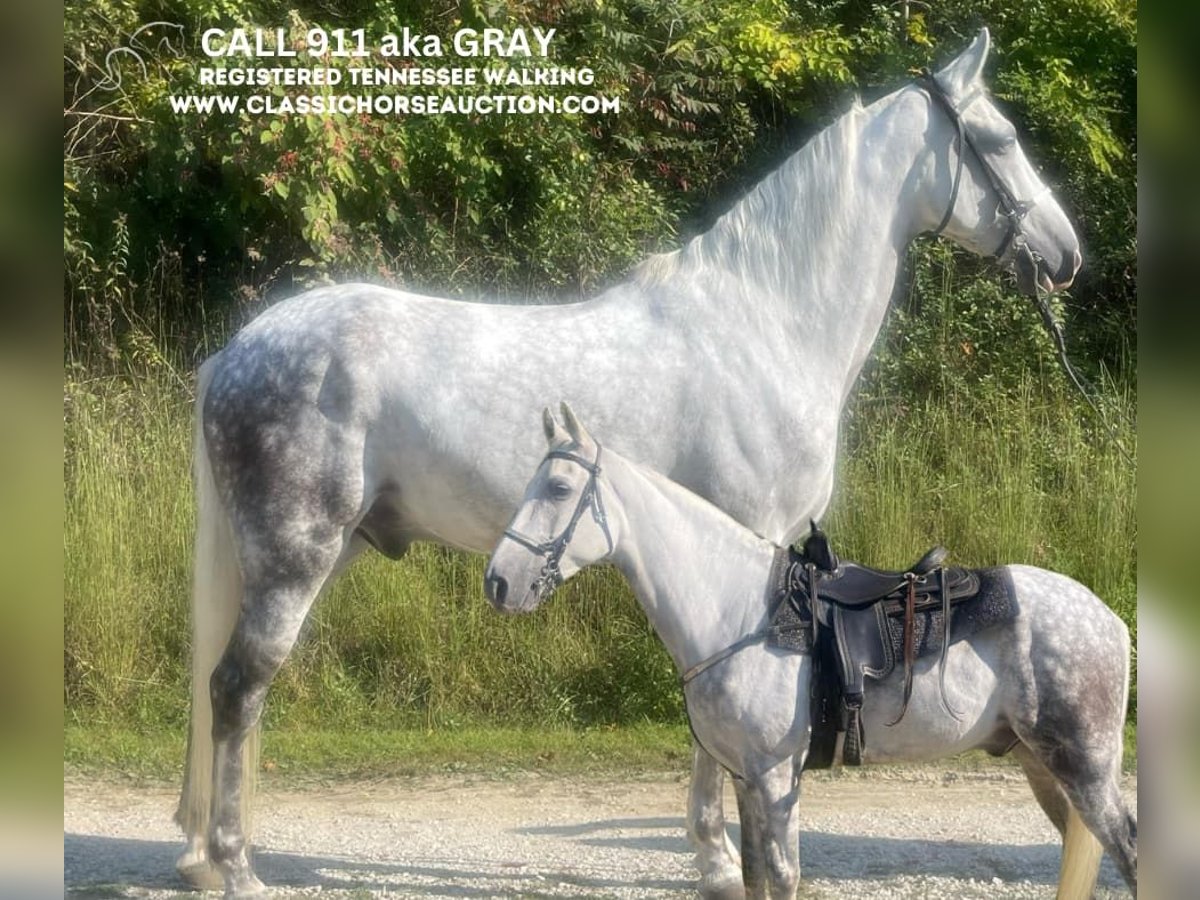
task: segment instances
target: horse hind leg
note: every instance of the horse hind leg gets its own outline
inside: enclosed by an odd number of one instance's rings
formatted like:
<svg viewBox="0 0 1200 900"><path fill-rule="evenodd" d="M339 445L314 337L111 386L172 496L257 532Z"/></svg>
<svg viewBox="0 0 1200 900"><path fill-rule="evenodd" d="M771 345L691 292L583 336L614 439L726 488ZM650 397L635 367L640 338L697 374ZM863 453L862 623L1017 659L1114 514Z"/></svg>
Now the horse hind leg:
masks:
<svg viewBox="0 0 1200 900"><path fill-rule="evenodd" d="M176 868L183 880L196 890L224 890L225 880L220 870L210 862L208 826L212 803L210 799L212 778L211 709L205 709L203 718L206 734L201 748L208 751L202 762L193 751L192 742L197 739L194 723L189 722L187 760L180 803L174 819L186 832L186 844L176 863ZM241 812L245 832L251 811L253 792L253 768L257 760L257 724L244 733L242 747L243 778L241 796ZM370 545L362 536L354 533L324 583L330 583ZM211 703L211 675L206 690L206 702ZM207 669L213 671L223 657L218 655ZM202 799L205 803L202 810L189 809ZM205 785L193 784L196 778L206 779ZM193 708L193 717L198 712Z"/></svg>
<svg viewBox="0 0 1200 900"><path fill-rule="evenodd" d="M276 543L275 551L248 564L241 613L222 658L213 672L210 684L213 728L213 789L208 832L208 857L223 876L227 896L242 897L264 893L265 888L253 872L248 859L242 811L242 793L254 773L244 771L243 743L258 724L268 687L294 645L310 607L327 580L333 575L350 544L340 528L326 527L324 540L313 539L314 528L292 530L309 537Z"/></svg>
<svg viewBox="0 0 1200 900"><path fill-rule="evenodd" d="M1127 885L1136 896L1137 889L1137 823L1135 815L1122 795L1114 773L1111 777L1074 780L1066 785L1066 792L1071 801L1071 813L1078 818L1077 836L1072 829L1076 822L1069 821L1064 846L1063 874L1059 884L1065 887L1069 873L1068 864L1073 838L1080 844L1093 835L1099 839L1099 844L1110 854ZM1085 860L1088 849L1074 851ZM1099 865L1099 853L1096 853L1095 867ZM1088 893L1077 896L1090 896L1090 884Z"/></svg>
<svg viewBox="0 0 1200 900"><path fill-rule="evenodd" d="M1124 723L1128 700L1130 642L1127 629L1096 595L1069 578L1042 571L1016 567L1011 573L1030 625L1015 645L1006 714L1014 732L1040 764L1030 782L1043 781L1041 767L1053 776L1069 803L1065 822L1064 856L1058 896L1088 896L1099 868L1096 840L1112 857L1129 888L1137 893L1136 820L1120 789ZM1060 805L1047 788L1038 800L1049 798L1051 819L1061 818Z"/></svg>
<svg viewBox="0 0 1200 900"><path fill-rule="evenodd" d="M1038 803L1062 837L1066 835L1070 806L1070 802L1056 778L1029 747L1019 741L1011 752L1020 764Z"/></svg>
<svg viewBox="0 0 1200 900"><path fill-rule="evenodd" d="M1136 818L1121 792L1119 781L1122 750L1122 720L1115 714L1108 722L1087 708L1088 701L1082 701L1078 709L1066 710L1066 704L1046 703L1036 731L1021 735L1025 749L1018 755L1040 803L1064 836L1064 850L1058 898L1090 897L1100 863L1100 846L1111 855L1127 885L1136 894L1137 873ZM1053 777L1054 787L1046 780L1046 775Z"/></svg>
<svg viewBox="0 0 1200 900"><path fill-rule="evenodd" d="M1059 898L1091 898L1101 861L1102 846L1086 825L1056 777L1030 748L1023 743L1018 743L1013 751L1025 774L1038 803L1064 839L1057 894Z"/></svg>

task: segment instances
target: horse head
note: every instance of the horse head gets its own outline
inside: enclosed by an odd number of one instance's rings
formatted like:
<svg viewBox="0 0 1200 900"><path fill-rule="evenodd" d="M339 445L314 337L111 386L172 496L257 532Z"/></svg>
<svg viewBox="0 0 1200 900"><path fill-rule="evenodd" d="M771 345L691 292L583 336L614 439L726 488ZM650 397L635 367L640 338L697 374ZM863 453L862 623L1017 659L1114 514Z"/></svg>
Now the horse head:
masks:
<svg viewBox="0 0 1200 900"><path fill-rule="evenodd" d="M552 594L555 588L583 568L608 556L614 548L613 534L601 495L601 449L565 402L561 406L563 421L561 425L548 408L543 411L543 426L549 450L525 490L523 500L493 552L485 574L485 590L495 609L505 612L529 612L538 606Z"/></svg>
<svg viewBox="0 0 1200 900"><path fill-rule="evenodd" d="M975 254L995 256L1004 266L1014 269L1021 289L1032 294L1038 285L1048 292L1069 287L1082 261L1078 239L1066 215L1028 159L1017 138L1016 129L994 104L983 83L982 72L991 46L989 33L985 27L966 50L935 74L927 73L919 84L928 96L929 115L926 142L932 152L926 178L929 213L934 233L942 233Z"/></svg>

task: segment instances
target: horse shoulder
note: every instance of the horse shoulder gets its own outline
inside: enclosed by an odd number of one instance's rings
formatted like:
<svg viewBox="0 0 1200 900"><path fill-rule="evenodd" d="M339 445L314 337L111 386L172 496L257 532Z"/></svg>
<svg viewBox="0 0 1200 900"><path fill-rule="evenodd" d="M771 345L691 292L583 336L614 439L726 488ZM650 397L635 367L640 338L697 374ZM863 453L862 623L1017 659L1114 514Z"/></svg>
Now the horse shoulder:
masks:
<svg viewBox="0 0 1200 900"><path fill-rule="evenodd" d="M809 720L807 704L808 659L798 654L785 653L761 645L748 648L704 675L688 687L687 697L689 714L702 739L718 757L737 759L743 766L750 758L779 760L797 753L807 739Z"/></svg>

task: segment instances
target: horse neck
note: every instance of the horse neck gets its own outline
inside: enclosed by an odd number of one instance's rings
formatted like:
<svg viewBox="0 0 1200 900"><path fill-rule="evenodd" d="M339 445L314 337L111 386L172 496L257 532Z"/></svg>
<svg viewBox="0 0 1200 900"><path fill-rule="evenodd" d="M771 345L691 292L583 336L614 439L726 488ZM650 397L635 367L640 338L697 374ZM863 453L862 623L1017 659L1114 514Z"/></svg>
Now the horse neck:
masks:
<svg viewBox="0 0 1200 900"><path fill-rule="evenodd" d="M703 321L714 318L739 329L757 328L791 358L844 371L847 389L864 363L884 318L906 246L927 224L928 210L916 187L925 144L919 123L927 105L913 100L914 92L902 89L865 108L857 105L792 156L715 223L714 227L675 253L649 260L634 275L648 286L657 281L688 297L689 315Z"/></svg>
<svg viewBox="0 0 1200 900"><path fill-rule="evenodd" d="M617 537L611 560L625 576L656 631L681 672L766 624L767 592L775 548L707 502L664 477L610 454L606 463L607 480L613 496L609 514L617 519Z"/></svg>

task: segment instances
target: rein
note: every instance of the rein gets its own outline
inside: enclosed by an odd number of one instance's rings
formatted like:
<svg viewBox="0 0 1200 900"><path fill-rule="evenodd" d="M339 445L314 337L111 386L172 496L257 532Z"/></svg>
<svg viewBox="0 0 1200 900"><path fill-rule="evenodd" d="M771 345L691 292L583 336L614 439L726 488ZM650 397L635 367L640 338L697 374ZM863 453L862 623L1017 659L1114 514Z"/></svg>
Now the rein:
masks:
<svg viewBox="0 0 1200 900"><path fill-rule="evenodd" d="M956 206L967 149L972 152L997 196L1000 211L1008 221L1007 231L993 257L1001 261L1010 249L1014 250L1014 265L1030 272L1031 295L1038 308L1041 317L1054 342L1057 357L1067 376L1106 429L1114 445L1131 466L1137 465L1122 443L1115 428L1098 404L1096 389L1075 369L1068 356L1063 331L1037 281L1037 272L1042 259L1028 245L1022 223L1024 218L1050 190L1047 186L1034 198L1024 201L1018 200L1003 179L976 145L963 123L962 114L983 92L978 88L958 104L948 95L929 69L923 69L917 81L945 113L956 128L959 151L948 205L944 215L932 234L940 235L949 223Z"/></svg>
<svg viewBox="0 0 1200 900"><path fill-rule="evenodd" d="M1065 340L1061 325L1055 318L1045 295L1035 289L1034 298L1044 323L1054 340L1057 356L1066 374L1106 429L1113 444L1129 465L1136 468L1136 462L1125 447L1112 423L1100 408L1097 400L1098 392L1074 367L1068 358Z"/></svg>
<svg viewBox="0 0 1200 900"><path fill-rule="evenodd" d="M557 537L539 543L511 527L505 529L504 536L516 542L535 554L544 558L544 563L538 577L531 585L539 597L543 597L562 583L563 579L559 565L562 557L574 534L575 529L586 508L590 507L594 519L603 531L610 554L613 549L613 544L601 498L597 479L601 472L600 459L602 448L597 442L596 458L590 461L574 453L564 450L551 450L545 456L543 462L550 459L565 459L578 465L588 471L589 476L567 526Z"/></svg>

